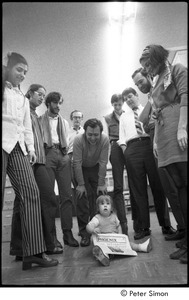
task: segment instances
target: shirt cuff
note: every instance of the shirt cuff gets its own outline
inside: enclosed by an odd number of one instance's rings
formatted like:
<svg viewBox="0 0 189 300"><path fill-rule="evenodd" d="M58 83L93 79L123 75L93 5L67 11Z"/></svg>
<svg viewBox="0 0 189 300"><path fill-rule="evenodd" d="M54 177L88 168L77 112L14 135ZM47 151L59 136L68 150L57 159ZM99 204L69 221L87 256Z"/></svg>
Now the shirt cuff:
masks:
<svg viewBox="0 0 189 300"><path fill-rule="evenodd" d="M27 145L28 151L28 152L32 151L35 152L34 146L33 145L29 145L28 147Z"/></svg>

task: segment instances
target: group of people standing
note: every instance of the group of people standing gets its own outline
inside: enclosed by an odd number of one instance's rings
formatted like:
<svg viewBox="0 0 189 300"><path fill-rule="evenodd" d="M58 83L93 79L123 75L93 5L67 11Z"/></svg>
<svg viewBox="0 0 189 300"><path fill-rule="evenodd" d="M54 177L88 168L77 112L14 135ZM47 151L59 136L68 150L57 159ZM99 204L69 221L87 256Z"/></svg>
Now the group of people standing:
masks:
<svg viewBox="0 0 189 300"><path fill-rule="evenodd" d="M72 232L73 218L73 204L71 182L78 196L77 207L77 212L79 231L81 238L80 245L84 247L90 245L90 238L85 229L90 217L95 214L94 198L97 199L97 194L106 192L105 178L109 143L108 137L102 133L103 127L101 121L95 118L86 121L83 128L79 125L83 117L82 113L76 110L71 113L70 118L74 125L71 129L68 123L59 113L63 100L62 94L55 92L50 92L47 96L45 87L38 84L32 84L25 95L21 92L20 85L25 78L28 68L28 63L22 55L12 52L7 55L7 63L3 68L3 100L2 104L3 112L2 159L3 164L2 173L2 190L4 195L6 175L8 175L16 195L14 202L10 248L10 254L16 256L16 260L23 260L23 270L31 269L33 263L43 267L49 267L58 265L58 259L50 259L48 255L63 253L63 247L61 242L57 240L55 219L57 207L57 201L54 189L56 179L59 192L59 205L61 225L64 244L73 247L78 247L79 243L74 237ZM37 115L36 108L45 100L47 111L41 116ZM91 191L90 183L93 187Z"/></svg>
<svg viewBox="0 0 189 300"><path fill-rule="evenodd" d="M134 239L140 239L151 234L150 227L149 208L147 188L147 177L153 194L155 208L159 223L162 228L162 233L166 235L164 240L180 240L175 246L180 249L170 254L170 259L178 259L183 263L187 263L187 146L188 139L187 134L187 96L188 92L187 83L187 68L180 64L171 65L168 60L168 51L160 45L149 45L143 50L140 60L142 67L136 70L131 76L135 84L141 92L148 95L147 105L143 108L139 101L139 97L136 90L131 87L127 88L120 94L114 94L110 100L114 109L113 113L105 116L111 147L110 160L112 164L113 177L114 181L114 200L121 223L125 223L125 216L123 212L123 171L125 166L127 171L132 213L133 227L135 232ZM170 223L167 201L168 200L177 224L177 230L173 229ZM127 105L127 109L123 111L122 107L125 101Z"/></svg>
<svg viewBox="0 0 189 300"><path fill-rule="evenodd" d="M109 158L112 165L112 171L114 183L114 192L113 201L123 235L128 233L128 228L123 195L123 172L125 166L127 171L132 213L134 234L134 239L140 239L151 234L149 209L147 189L147 177L151 188L159 224L167 240L181 240L177 245L180 249L169 256L174 259L180 259L182 263L187 263L187 174L186 170L187 158L187 111L185 107L187 103L187 69L179 63L172 67L168 61L168 51L159 45L150 45L143 51L140 61L143 68L136 70L132 76L134 82L141 92L148 94L149 100L144 109L140 104L137 92L132 88L127 88L120 94L114 94L111 99L111 103L114 109L112 113L105 117L105 126L96 118L89 119L81 126L83 115L81 111L75 110L69 115L73 125L70 129L69 124L59 113L60 107L64 101L62 95L57 92L51 92L46 95L46 89L41 85L32 83L25 96L19 87L25 77L28 70L28 64L25 58L20 54L13 52L7 55L7 64L3 70L3 97L2 110L3 116L2 151L3 167L2 186L4 191L6 174L8 174L16 195L14 203L10 249L10 254L15 255L17 260L22 260L22 266L23 270L31 269L33 263L43 267L49 267L58 265L58 259L51 259L49 255L63 253L63 245L57 240L55 219L57 204L56 196L54 191L55 179L58 184L60 217L64 244L77 248L79 244L72 234L73 199L72 194L74 189L76 197L76 210L79 232L81 237L80 246L85 247L90 245L91 239L91 232L86 227L96 214L96 200L98 196L107 194L106 179L106 168ZM178 225L177 230L173 229L170 222L167 198L169 202ZM47 111L41 116L37 115L36 108L45 100ZM126 110L122 109L124 102L129 106Z"/></svg>

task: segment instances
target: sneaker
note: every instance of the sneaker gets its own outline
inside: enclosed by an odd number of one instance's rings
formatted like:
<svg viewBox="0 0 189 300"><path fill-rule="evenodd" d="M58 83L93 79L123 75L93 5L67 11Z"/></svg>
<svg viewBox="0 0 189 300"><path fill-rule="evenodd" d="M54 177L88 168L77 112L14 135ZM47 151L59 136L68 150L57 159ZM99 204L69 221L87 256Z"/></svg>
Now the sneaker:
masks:
<svg viewBox="0 0 189 300"><path fill-rule="evenodd" d="M110 262L109 259L103 252L99 246L94 246L92 251L95 258L104 266L109 266Z"/></svg>

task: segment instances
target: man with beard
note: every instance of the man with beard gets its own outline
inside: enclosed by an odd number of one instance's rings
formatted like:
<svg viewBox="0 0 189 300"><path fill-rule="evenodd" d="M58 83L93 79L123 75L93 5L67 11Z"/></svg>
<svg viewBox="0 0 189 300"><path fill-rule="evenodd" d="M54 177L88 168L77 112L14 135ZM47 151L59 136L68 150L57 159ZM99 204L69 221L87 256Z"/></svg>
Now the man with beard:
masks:
<svg viewBox="0 0 189 300"><path fill-rule="evenodd" d="M63 232L63 236L64 244L68 245L72 247L79 247L78 241L74 238L71 230L73 225L72 220L72 207L71 184L71 163L69 157L67 153L68 141L69 124L59 113L61 104L63 103L63 98L61 94L57 92L51 92L46 96L45 103L47 107L47 111L41 117L41 123L43 128L44 134L44 143L46 155L46 167L53 184L54 185L56 179L57 183L59 192L60 217L61 223L61 227Z"/></svg>
<svg viewBox="0 0 189 300"><path fill-rule="evenodd" d="M181 210L175 185L172 179L169 175L165 168L158 168L158 171L161 182L164 189L164 192L168 200L172 210L172 212L177 222L177 232L173 233L169 231L167 236L165 236L165 240L169 241L170 240L179 240L183 238L185 233L185 228L183 214ZM138 88L143 94L147 94L148 98L148 101L141 114L139 118L143 123L145 131L150 135L152 143L154 138L155 120L153 116L153 112L151 102L151 96L150 92L152 87L153 82L153 78L149 76L145 70L141 67L133 72L132 77L135 84ZM149 118L145 117L149 115Z"/></svg>

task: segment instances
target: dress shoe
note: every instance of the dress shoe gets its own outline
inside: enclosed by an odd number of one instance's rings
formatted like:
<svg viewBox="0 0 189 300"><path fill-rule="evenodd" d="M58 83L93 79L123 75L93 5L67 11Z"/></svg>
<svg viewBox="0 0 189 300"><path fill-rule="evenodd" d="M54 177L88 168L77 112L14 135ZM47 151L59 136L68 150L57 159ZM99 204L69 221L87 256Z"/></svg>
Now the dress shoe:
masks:
<svg viewBox="0 0 189 300"><path fill-rule="evenodd" d="M54 243L55 244L55 248L56 247L63 249L63 247L61 243L56 239Z"/></svg>
<svg viewBox="0 0 189 300"><path fill-rule="evenodd" d="M22 249L15 249L11 248L9 254L12 256L18 256L22 257L23 255Z"/></svg>
<svg viewBox="0 0 189 300"><path fill-rule="evenodd" d="M88 236L82 236L81 241L80 243L81 247L86 247L90 245L90 237Z"/></svg>
<svg viewBox="0 0 189 300"><path fill-rule="evenodd" d="M178 248L182 248L182 247L184 244L186 240L185 238L181 239L180 241L176 242L175 246Z"/></svg>
<svg viewBox="0 0 189 300"><path fill-rule="evenodd" d="M79 245L78 241L74 238L71 230L63 230L64 236L63 235L64 244L72 247L78 247Z"/></svg>
<svg viewBox="0 0 189 300"><path fill-rule="evenodd" d="M48 255L58 254L62 254L63 253L63 249L58 247L56 247L52 250L47 250L45 253Z"/></svg>
<svg viewBox="0 0 189 300"><path fill-rule="evenodd" d="M181 258L187 251L187 249L183 247L184 248L180 248L180 249L176 251L171 254L170 253L170 258L173 259L177 260Z"/></svg>
<svg viewBox="0 0 189 300"><path fill-rule="evenodd" d="M128 226L126 222L122 223L121 224L122 234L128 235Z"/></svg>
<svg viewBox="0 0 189 300"><path fill-rule="evenodd" d="M15 259L15 261L22 261L23 259L23 257L21 256L16 256Z"/></svg>
<svg viewBox="0 0 189 300"><path fill-rule="evenodd" d="M168 241L175 240L179 240L183 238L184 238L185 234L185 230L179 230L178 232L178 229L175 233L167 236L165 236L165 240Z"/></svg>
<svg viewBox="0 0 189 300"><path fill-rule="evenodd" d="M187 250L184 255L180 257L182 258L179 259L181 263L186 264L187 264L187 259L188 257Z"/></svg>
<svg viewBox="0 0 189 300"><path fill-rule="evenodd" d="M42 255L38 255L28 256L23 258L23 262L22 269L25 270L31 269L32 265L32 264L36 264L42 267L52 267L57 265L59 260L51 259L44 253L40 254Z"/></svg>
<svg viewBox="0 0 189 300"><path fill-rule="evenodd" d="M165 234L172 235L176 233L176 230L171 226L162 226L162 233Z"/></svg>
<svg viewBox="0 0 189 300"><path fill-rule="evenodd" d="M134 238L136 240L144 238L146 236L150 235L151 234L151 230L148 228L144 228L146 229L141 229L137 232L135 233Z"/></svg>

